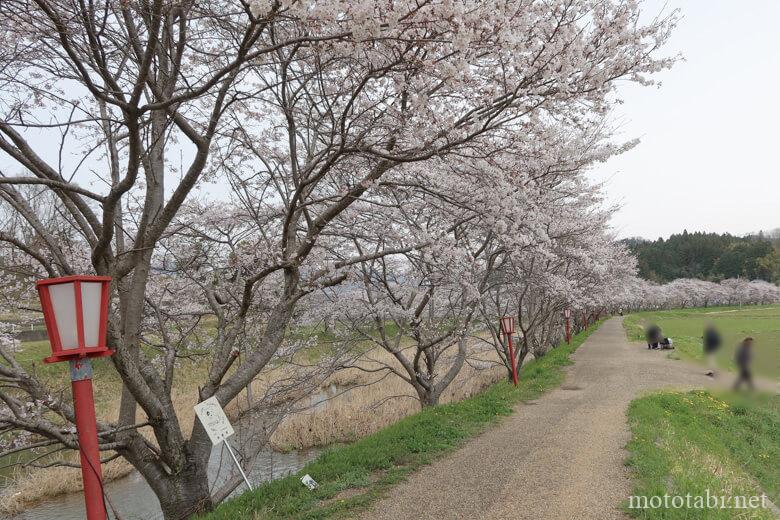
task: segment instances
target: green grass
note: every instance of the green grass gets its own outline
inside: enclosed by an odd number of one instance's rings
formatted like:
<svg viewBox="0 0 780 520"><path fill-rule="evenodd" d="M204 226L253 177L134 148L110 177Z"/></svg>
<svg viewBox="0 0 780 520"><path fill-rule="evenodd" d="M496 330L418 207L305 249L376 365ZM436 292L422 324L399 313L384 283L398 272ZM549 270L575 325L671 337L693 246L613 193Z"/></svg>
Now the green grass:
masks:
<svg viewBox="0 0 780 520"><path fill-rule="evenodd" d="M295 475L263 484L258 488L220 505L215 511L201 518L210 520L226 520L258 518L278 519L282 518L313 519L340 517L364 509L410 473L458 447L467 439L483 431L487 426L512 413L515 404L533 398L564 381L563 367L572 363L568 357L598 325L596 325L573 338L571 346L564 345L550 351L547 355L524 366L521 372L520 383L517 389L505 382L498 383L469 399L424 410L378 432L349 445L330 449ZM313 492L304 487L299 478L308 473L321 485Z"/></svg>
<svg viewBox="0 0 780 520"><path fill-rule="evenodd" d="M630 454L627 464L634 470L636 479L632 495L642 497L665 496L706 496L707 490L714 496L759 496L764 492L776 504L780 498L780 398L776 396L726 393L714 394L704 391L687 392L663 392L643 397L632 402L627 413L633 436L627 447ZM626 501L626 510L635 517L646 519L686 519L775 518L769 509L749 509L689 508L629 509Z"/></svg>
<svg viewBox="0 0 780 520"><path fill-rule="evenodd" d="M754 336L756 357L754 365L757 373L769 377L780 378L780 305L762 306L722 307L672 310L634 313L624 318L624 326L630 339L644 342L644 327L647 323L654 322L660 326L664 335L674 339L675 350L670 356L701 361L703 357L701 336L705 325L711 321L721 332L724 342L718 356L718 363L725 368L733 368L734 349L740 340L747 336Z"/></svg>

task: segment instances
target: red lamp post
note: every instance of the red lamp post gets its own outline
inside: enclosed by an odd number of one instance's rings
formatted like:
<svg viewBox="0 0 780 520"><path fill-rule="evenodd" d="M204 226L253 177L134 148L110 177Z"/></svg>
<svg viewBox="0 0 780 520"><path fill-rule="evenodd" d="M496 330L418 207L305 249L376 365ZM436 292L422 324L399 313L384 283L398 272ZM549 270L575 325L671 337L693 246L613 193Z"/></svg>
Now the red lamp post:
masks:
<svg viewBox="0 0 780 520"><path fill-rule="evenodd" d="M506 338L508 338L508 348L514 386L518 386L518 380L517 371L513 347L512 340L512 336L515 331L514 318L510 316L505 316L500 319L500 324L501 330Z"/></svg>
<svg viewBox="0 0 780 520"><path fill-rule="evenodd" d="M43 359L47 363L69 361L83 481L87 520L106 520L107 514L103 497L102 477L92 385L91 380L93 375L91 358L109 356L114 353L107 348L105 340L108 314L110 276L70 276L41 280L36 284L40 299L53 356Z"/></svg>
<svg viewBox="0 0 780 520"><path fill-rule="evenodd" d="M564 311L565 321L566 338L566 342L570 345L571 341L570 318L571 320L571 309L567 307Z"/></svg>

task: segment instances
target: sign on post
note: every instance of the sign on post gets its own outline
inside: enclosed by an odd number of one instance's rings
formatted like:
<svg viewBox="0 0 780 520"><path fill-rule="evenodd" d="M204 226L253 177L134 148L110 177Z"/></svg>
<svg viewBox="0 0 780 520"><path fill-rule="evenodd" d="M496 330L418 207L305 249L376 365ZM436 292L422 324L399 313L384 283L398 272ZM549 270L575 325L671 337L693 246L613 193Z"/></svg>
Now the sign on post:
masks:
<svg viewBox="0 0 780 520"><path fill-rule="evenodd" d="M218 444L234 434L234 430L216 397L212 396L194 407L195 412L207 433L213 445Z"/></svg>
<svg viewBox="0 0 780 520"><path fill-rule="evenodd" d="M224 411L215 396L213 396L194 406L195 412L214 446L223 441L235 464L249 489L253 489L247 477L229 443L227 439L232 436L235 432Z"/></svg>

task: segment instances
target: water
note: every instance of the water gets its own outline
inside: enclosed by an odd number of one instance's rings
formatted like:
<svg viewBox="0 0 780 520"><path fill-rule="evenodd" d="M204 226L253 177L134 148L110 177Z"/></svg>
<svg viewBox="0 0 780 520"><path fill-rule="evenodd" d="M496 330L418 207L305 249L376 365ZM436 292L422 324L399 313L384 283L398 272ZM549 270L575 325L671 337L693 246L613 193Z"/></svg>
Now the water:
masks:
<svg viewBox="0 0 780 520"><path fill-rule="evenodd" d="M112 506L118 511L120 520L162 520L162 515L157 497L139 473L134 471L128 475L105 484L105 491ZM253 465L246 473L253 485L270 480L280 478L299 471L306 463L316 458L320 451L316 448L282 453L278 453L266 448L258 454ZM33 505L26 511L8 520L81 520L85 519L83 493L74 493L51 498ZM209 461L209 476L212 489L217 488L230 477L237 473L230 455L224 445L220 444L213 449ZM331 384L312 394L307 402L309 410L318 410L330 405L331 399L339 397L348 401L352 399L350 388ZM240 448L251 450L253 439L262 439L264 435L253 435L251 428L237 428L237 434L229 440L233 449ZM243 482L232 494L239 494L247 490Z"/></svg>
<svg viewBox="0 0 780 520"><path fill-rule="evenodd" d="M163 519L158 499L139 473L133 472L126 476L105 484L106 494L117 511L121 520L159 520ZM281 453L265 450L258 454L254 464L246 474L253 485L266 481L283 477L296 472L318 455L319 450L310 449L285 453ZM80 492L51 498L31 506L28 510L10 518L14 520L83 520L85 517L83 496ZM209 463L209 473L212 486L218 486L236 472L234 465L226 448L221 444L212 451ZM233 493L238 494L247 489L243 483Z"/></svg>

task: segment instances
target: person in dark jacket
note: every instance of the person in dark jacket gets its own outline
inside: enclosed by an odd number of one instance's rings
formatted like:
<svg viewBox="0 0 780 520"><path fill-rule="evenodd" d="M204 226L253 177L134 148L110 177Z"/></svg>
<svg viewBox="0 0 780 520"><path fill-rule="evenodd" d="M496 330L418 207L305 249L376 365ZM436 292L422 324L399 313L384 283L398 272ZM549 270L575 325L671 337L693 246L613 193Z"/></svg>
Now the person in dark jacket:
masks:
<svg viewBox="0 0 780 520"><path fill-rule="evenodd" d="M648 346L648 349L658 349L661 336L661 330L658 326L654 324L650 324L646 329L646 338Z"/></svg>
<svg viewBox="0 0 780 520"><path fill-rule="evenodd" d="M713 324L709 323L705 328L703 335L703 348L705 357L709 368L705 374L711 377L715 376L717 367L716 358L716 354L722 343L722 339L719 333Z"/></svg>
<svg viewBox="0 0 780 520"><path fill-rule="evenodd" d="M752 354L753 337L747 337L741 342L736 351L735 360L738 370L738 378L734 385L734 389L737 390L741 387L743 383L746 383L749 389L753 390L754 386L752 378L751 366L753 353Z"/></svg>

